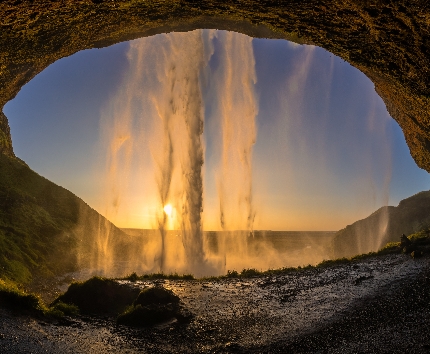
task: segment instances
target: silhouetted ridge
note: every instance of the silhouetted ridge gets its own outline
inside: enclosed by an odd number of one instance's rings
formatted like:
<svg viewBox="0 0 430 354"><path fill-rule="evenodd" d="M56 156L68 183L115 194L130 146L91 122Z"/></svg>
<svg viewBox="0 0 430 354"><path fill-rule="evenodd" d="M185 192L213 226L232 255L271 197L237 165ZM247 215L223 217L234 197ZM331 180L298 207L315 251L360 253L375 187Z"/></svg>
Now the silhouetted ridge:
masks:
<svg viewBox="0 0 430 354"><path fill-rule="evenodd" d="M349 257L359 254L376 251L389 242L399 241L402 233L409 235L422 229L430 225L430 191L424 191L401 201L397 207L391 206L384 206L379 209L366 218L356 222L339 231L334 238L334 258Z"/></svg>

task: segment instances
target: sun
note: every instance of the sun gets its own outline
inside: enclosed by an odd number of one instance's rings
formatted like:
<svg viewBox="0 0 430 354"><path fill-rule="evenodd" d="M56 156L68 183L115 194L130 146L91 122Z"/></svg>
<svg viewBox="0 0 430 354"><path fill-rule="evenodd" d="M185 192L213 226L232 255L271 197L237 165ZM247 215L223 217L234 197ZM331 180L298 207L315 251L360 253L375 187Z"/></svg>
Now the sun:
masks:
<svg viewBox="0 0 430 354"><path fill-rule="evenodd" d="M167 215L167 216L172 217L173 208L171 204L166 204L163 209L164 211Z"/></svg>

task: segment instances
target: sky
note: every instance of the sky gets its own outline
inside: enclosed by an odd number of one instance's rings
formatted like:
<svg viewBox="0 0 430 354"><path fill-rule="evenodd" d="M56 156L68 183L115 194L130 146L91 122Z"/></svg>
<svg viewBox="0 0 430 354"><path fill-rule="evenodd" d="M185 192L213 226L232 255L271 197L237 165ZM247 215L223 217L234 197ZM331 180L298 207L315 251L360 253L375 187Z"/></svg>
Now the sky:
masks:
<svg viewBox="0 0 430 354"><path fill-rule="evenodd" d="M163 141L155 107L162 107L165 92L171 82L163 76L163 70L175 68L177 83L180 77L189 78L193 67L199 67L199 98L202 102L203 132L201 139L204 159L203 170L203 229L220 231L220 206L224 205L225 219L243 218L246 213L255 215L253 229L304 231L319 230L338 230L369 215L383 205L396 205L403 199L430 188L429 173L418 168L411 157L400 128L390 116L370 80L359 71L341 59L318 47L298 45L284 40L252 39L240 34L229 34L225 32L201 31L199 35L161 35L118 44L107 48L86 50L55 62L22 88L17 97L5 105L4 112L9 120L15 153L39 174L71 191L120 227L151 228L156 226L161 206L159 180ZM230 197L240 196L253 202L251 206L235 205ZM203 37L198 62L192 55L196 47L190 36L199 42L199 36ZM249 162L233 152L242 151L246 146ZM170 196L180 194L181 188L172 186ZM231 136L231 145L226 144L226 136ZM182 174L175 169L172 176L174 183L176 174ZM173 143L181 146L183 138ZM179 87L177 100L182 100ZM179 157L176 167L184 161Z"/></svg>

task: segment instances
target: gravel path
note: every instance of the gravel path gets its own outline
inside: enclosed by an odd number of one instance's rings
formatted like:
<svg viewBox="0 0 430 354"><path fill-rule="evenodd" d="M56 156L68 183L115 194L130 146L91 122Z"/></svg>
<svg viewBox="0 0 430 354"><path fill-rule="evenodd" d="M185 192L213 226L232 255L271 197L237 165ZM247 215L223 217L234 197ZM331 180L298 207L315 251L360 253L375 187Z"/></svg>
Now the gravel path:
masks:
<svg viewBox="0 0 430 354"><path fill-rule="evenodd" d="M358 262L315 269L304 269L277 276L263 276L242 280L234 279L210 281L157 281L175 292L189 310L196 315L188 326L172 322L152 328L135 329L116 325L112 318L90 318L84 316L55 323L49 323L44 320L15 316L5 310L0 311L0 353L228 353L232 352L277 353L374 353L430 353L430 259L425 257L416 260L404 255L389 255L370 258ZM152 286L154 282L136 282L133 286L145 287Z"/></svg>

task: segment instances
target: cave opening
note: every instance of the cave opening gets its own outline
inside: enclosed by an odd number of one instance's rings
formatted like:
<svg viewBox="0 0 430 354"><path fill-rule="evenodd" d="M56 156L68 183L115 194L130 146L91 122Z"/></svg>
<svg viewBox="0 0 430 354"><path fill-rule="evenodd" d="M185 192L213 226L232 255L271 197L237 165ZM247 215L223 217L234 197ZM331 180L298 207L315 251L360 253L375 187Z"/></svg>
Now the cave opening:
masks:
<svg viewBox="0 0 430 354"><path fill-rule="evenodd" d="M186 260L195 256L185 253L197 241L191 237L191 245L184 245L183 230L189 230L191 223L178 231L184 223L183 216L174 220L174 214L183 215L184 200L195 191L194 186L184 194L186 181L178 182L181 176L190 176L196 170L185 170L191 149L179 156L169 176L179 187L164 195L160 190L160 166L165 163L166 156L156 157L157 146L166 147L160 125L160 93L170 85L188 83L196 66L200 71L187 95L202 95L195 109L201 109L203 128L197 149L202 150L203 168L199 173L204 192L200 193L203 213L198 206L196 213L201 217L199 230L206 232L195 252L204 252L201 258L216 253L216 274L230 269L255 268L262 269L316 263L330 257L329 236L317 233L324 231L328 234L370 214L381 206L391 204L426 188L428 177L412 160L399 127L390 117L369 79L346 62L318 47L301 45L283 40L253 39L241 34L199 29L190 33L162 34L100 49L84 51L56 62L30 82L3 108L10 122L15 153L37 172L72 191L118 226L140 235L144 240L144 271L193 272ZM236 117L254 103L250 120L240 121L239 127L231 127L234 143L225 149L219 144L226 139L220 110L228 98L235 97L248 85L252 103L244 98L229 114ZM171 259L158 263L164 247L136 229L154 229L166 233L164 241L169 242ZM222 165L223 155L238 156L246 144L252 165L240 158ZM236 131L255 123L255 129L241 146ZM277 237L292 239L300 234L304 241L298 246L276 244ZM188 66L173 82L169 76L187 60ZM221 243L212 241L215 233L227 235L220 255ZM172 136L185 126L169 126L165 136ZM244 204L252 199L252 205L244 208L240 217L230 217ZM180 94L166 103L186 104ZM270 239L269 243L254 242L249 248L249 233L254 234L251 240ZM236 180L223 185L223 181L230 180L236 167ZM226 197L235 196L235 201L225 202ZM231 231L245 230L230 237ZM182 138L171 145L181 146ZM169 79L160 86L164 74ZM171 108L173 114L180 106ZM202 50L196 54L196 45ZM228 216L231 220L223 225Z"/></svg>

